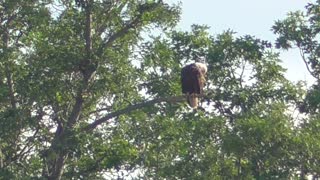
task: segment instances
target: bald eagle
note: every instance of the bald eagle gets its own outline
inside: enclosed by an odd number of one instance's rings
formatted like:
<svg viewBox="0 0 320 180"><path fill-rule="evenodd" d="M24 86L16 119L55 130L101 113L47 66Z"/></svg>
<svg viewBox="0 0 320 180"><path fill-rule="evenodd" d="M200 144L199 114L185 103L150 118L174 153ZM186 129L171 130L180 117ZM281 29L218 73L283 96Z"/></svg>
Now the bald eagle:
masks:
<svg viewBox="0 0 320 180"><path fill-rule="evenodd" d="M197 62L195 63L189 64L182 68L181 73L181 79L182 93L187 95L187 101L189 105L193 108L197 108L198 106L198 95L202 95L203 93L203 89L205 82L205 76L207 72L207 67L206 65L202 63Z"/></svg>

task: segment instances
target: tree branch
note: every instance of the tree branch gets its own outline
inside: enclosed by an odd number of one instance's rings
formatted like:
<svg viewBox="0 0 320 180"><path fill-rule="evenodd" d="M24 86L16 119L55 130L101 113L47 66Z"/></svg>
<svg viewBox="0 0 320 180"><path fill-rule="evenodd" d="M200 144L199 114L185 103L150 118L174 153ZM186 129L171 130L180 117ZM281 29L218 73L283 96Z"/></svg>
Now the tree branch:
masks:
<svg viewBox="0 0 320 180"><path fill-rule="evenodd" d="M85 37L85 42L86 58L80 66L81 69L83 74L83 84L79 89L76 97L76 101L74 106L67 124L68 127L72 127L77 121L79 119L80 113L81 113L84 100L82 95L84 91L86 91L89 82L95 70L95 68L91 68L92 64L92 58L91 60L92 52L92 32L91 34L92 26L92 18L91 9L92 3L90 0L87 5L85 9L86 18L85 31L84 33Z"/></svg>
<svg viewBox="0 0 320 180"><path fill-rule="evenodd" d="M19 154L18 154L13 158L14 160L21 159L23 155L29 153L30 151L33 147L31 144L36 138L36 136L38 133L40 129L41 128L37 128L33 135L26 140L27 141L25 145L22 149Z"/></svg>
<svg viewBox="0 0 320 180"><path fill-rule="evenodd" d="M180 96L170 97L159 98L151 100L133 105L131 105L123 109L113 112L110 113L105 116L86 126L83 130L88 131L90 131L97 127L99 125L106 122L110 119L130 112L141 108L153 105L157 103L165 102L172 103L180 102L185 101L186 96L184 95Z"/></svg>
<svg viewBox="0 0 320 180"><path fill-rule="evenodd" d="M98 54L102 54L103 53L103 49L108 48L106 47L110 47L111 44L117 39L124 36L125 35L126 35L129 30L134 27L140 22L139 19L140 18L137 18L135 19L131 22L127 23L122 29L109 36L106 41L106 42L101 44L98 50Z"/></svg>
<svg viewBox="0 0 320 180"><path fill-rule="evenodd" d="M10 70L8 66L10 65L7 64L5 68L5 71L7 80L7 84L9 91L9 96L12 108L15 109L17 108L15 97L13 78L12 72Z"/></svg>
<svg viewBox="0 0 320 180"><path fill-rule="evenodd" d="M104 111L108 111L112 109L112 107L110 106L103 108L95 110L96 111L92 111L88 113L90 115L98 113Z"/></svg>
<svg viewBox="0 0 320 180"><path fill-rule="evenodd" d="M88 0L86 8L85 7L86 20L84 36L85 36L85 47L86 53L85 51L86 58L82 60L79 66L80 70L83 75L83 83L79 87L75 100L75 103L72 109L71 113L67 122L67 126L70 130L73 126L78 120L81 114L83 106L84 99L83 94L87 89L92 76L96 70L92 63L92 36L91 32L92 28L92 21L91 6L93 1ZM63 168L67 157L67 152L63 149L59 148L60 144L65 145L65 140L70 136L66 132L64 128L62 122L60 125L59 122L57 127L56 134L49 150L57 154L51 162L50 158L52 157L48 157L47 163L48 167L50 167L48 175L48 179L55 179L60 180L64 170Z"/></svg>
<svg viewBox="0 0 320 180"><path fill-rule="evenodd" d="M91 59L92 47L92 36L91 32L92 28L92 19L91 8L91 4L88 3L88 4L85 10L86 19L85 32L86 49L86 56L88 57L85 57L89 60Z"/></svg>
<svg viewBox="0 0 320 180"><path fill-rule="evenodd" d="M15 97L13 78L13 75L9 66L10 61L7 60L7 63L5 65L5 72L7 80L7 84L9 91L9 96L12 108L15 109L17 108ZM8 58L7 53L9 52L7 52L9 45L9 33L7 29L4 30L3 39L3 44L5 53ZM8 19L8 23L10 23L11 19L10 22Z"/></svg>
<svg viewBox="0 0 320 180"><path fill-rule="evenodd" d="M318 77L313 73L309 67L308 63L303 52L302 51L302 50L299 46L299 50L301 51L299 51L304 63L305 63L307 69L310 74L311 75L318 80L320 78Z"/></svg>
<svg viewBox="0 0 320 180"><path fill-rule="evenodd" d="M105 10L106 11L104 15L105 15L105 19L109 19L113 17L112 16L116 15L112 12L113 8L112 6L117 6L113 9L117 9L118 12L122 12L125 7L126 7L126 3L121 2L117 1L113 2L109 2L112 3L116 3L114 4L109 5L111 4L108 5L111 6L109 9ZM101 26L97 25L96 32L98 36L101 36L103 32L105 32L107 28L108 25L106 24L101 23ZM103 3L104 6L108 6L107 4ZM120 5L117 5L117 3L120 3Z"/></svg>
<svg viewBox="0 0 320 180"><path fill-rule="evenodd" d="M80 91L77 96L76 99L76 100L75 104L73 108L67 124L68 127L72 127L77 121L78 120L82 109L83 103L82 90L78 90Z"/></svg>
<svg viewBox="0 0 320 180"><path fill-rule="evenodd" d="M239 78L240 80L239 79L239 83L241 87L242 89L243 87L242 82L245 69L246 65L246 61L244 61L246 60L242 61L242 68L241 73Z"/></svg>
<svg viewBox="0 0 320 180"><path fill-rule="evenodd" d="M98 50L98 54L102 54L103 50L104 49L108 47L117 39L127 34L129 30L133 28L137 28L136 26L140 24L142 20L142 15L146 12L150 12L155 9L158 5L164 3L160 0L159 1L151 5L145 4L141 5L140 9L138 11L139 14L133 19L132 18L131 22L126 23L126 25L118 31L108 37L105 42L101 44ZM120 8L124 8L126 6L120 6Z"/></svg>

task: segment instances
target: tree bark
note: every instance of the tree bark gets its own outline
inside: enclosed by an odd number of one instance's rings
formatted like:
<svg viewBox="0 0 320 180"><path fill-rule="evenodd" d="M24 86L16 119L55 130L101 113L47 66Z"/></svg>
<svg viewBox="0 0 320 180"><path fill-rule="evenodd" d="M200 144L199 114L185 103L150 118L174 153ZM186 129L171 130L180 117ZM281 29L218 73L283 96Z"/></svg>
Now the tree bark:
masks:
<svg viewBox="0 0 320 180"><path fill-rule="evenodd" d="M65 160L67 157L67 155L63 153L64 154L59 154L56 160L51 168L52 168L52 172L49 176L48 179L51 180L60 180L62 176L63 172L63 168L64 166Z"/></svg>

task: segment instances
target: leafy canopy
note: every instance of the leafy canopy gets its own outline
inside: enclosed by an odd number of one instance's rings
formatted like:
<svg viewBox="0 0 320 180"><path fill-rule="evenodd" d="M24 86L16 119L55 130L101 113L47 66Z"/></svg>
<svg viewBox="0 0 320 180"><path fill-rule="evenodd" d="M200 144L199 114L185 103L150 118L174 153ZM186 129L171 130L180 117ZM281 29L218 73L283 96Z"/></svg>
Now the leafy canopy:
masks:
<svg viewBox="0 0 320 180"><path fill-rule="evenodd" d="M240 37L231 30L212 36L207 26L193 25L190 31L179 31L175 29L181 11L180 6L161 1L99 0L52 1L48 0L6 0L0 2L0 124L0 177L4 179L116 179L131 178L174 179L288 179L301 172L300 178L309 173L315 176L319 175L318 160L318 97L317 84L308 91L305 99L301 84L294 84L286 79L279 55L270 42L248 35ZM273 30L279 37L275 46L287 49L295 46L299 48L311 74L318 79L319 42L319 2L307 5L307 12L290 13L286 19L275 23ZM209 69L205 89L206 93L201 102L203 109L191 110L184 101L180 87L180 70L185 64L205 59ZM298 105L302 112L308 113L306 120L297 126L289 111Z"/></svg>

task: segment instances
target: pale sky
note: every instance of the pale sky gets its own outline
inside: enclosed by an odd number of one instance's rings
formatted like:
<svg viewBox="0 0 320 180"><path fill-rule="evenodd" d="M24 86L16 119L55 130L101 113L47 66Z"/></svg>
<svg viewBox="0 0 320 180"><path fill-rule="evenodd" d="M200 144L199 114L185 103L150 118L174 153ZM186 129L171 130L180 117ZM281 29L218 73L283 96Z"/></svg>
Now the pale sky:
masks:
<svg viewBox="0 0 320 180"><path fill-rule="evenodd" d="M211 34L214 35L221 33L225 30L231 29L236 32L238 36L248 34L264 40L268 40L272 42L276 39L276 36L272 33L271 28L276 20L280 20L285 18L287 13L291 11L304 10L305 5L310 2L315 2L315 0L167 0L170 2L182 2L182 15L181 20L178 26L178 29L183 30L190 30L191 24L209 25ZM309 86L314 81L307 71L305 66L301 59L298 50L291 50L289 51L280 51L282 62L283 60L283 65L287 70L286 77L292 81L307 80Z"/></svg>

